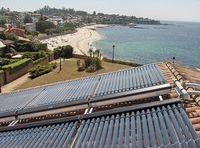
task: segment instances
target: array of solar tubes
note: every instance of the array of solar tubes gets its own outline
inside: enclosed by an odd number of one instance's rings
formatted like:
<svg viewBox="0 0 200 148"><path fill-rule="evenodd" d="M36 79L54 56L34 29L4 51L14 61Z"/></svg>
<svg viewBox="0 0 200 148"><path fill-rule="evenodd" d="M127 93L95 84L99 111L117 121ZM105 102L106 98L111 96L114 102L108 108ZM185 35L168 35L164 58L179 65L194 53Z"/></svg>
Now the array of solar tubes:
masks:
<svg viewBox="0 0 200 148"><path fill-rule="evenodd" d="M17 92L6 94L0 96L0 114L4 112L12 112L12 111L14 112L21 109L21 108L25 107L28 102L35 98L38 94L42 92L44 88L42 86L41 88L37 88L23 91Z"/></svg>
<svg viewBox="0 0 200 148"><path fill-rule="evenodd" d="M102 76L98 85L98 87L95 93L95 96L102 96L110 94L119 93L121 92L133 90L145 88L147 87L151 87L156 85L160 85L166 83L166 81L156 66L157 65L151 64L150 64L148 65L134 68L122 71L110 73L107 74Z"/></svg>
<svg viewBox="0 0 200 148"><path fill-rule="evenodd" d="M47 148L68 147L80 147L84 148L89 147L107 147L114 147L140 147L186 147L184 148L190 147L194 148L196 147L200 147L200 139L193 128L183 108L178 104L171 104L173 105L155 107L143 110L138 110L130 112L120 113L116 113L116 114L97 117L81 120L83 121L76 121L64 123L56 124L39 127L24 129L0 133L0 147L24 147L22 148L31 147L43 147Z"/></svg>
<svg viewBox="0 0 200 148"><path fill-rule="evenodd" d="M0 96L1 103L0 104L0 116L5 112L14 112L24 110L31 110L33 108L55 104L60 104L64 103L68 105L73 104L73 103L77 104L81 102L87 103L88 99L95 101L95 97L107 96L105 95L120 93L126 91L134 90L142 88L150 87L152 86L165 84L166 82L164 78L160 72L155 64L151 64L143 66L106 74L97 76L93 76L85 78L78 80L70 81L58 84L43 87L39 88L35 88L14 93L6 94Z"/></svg>

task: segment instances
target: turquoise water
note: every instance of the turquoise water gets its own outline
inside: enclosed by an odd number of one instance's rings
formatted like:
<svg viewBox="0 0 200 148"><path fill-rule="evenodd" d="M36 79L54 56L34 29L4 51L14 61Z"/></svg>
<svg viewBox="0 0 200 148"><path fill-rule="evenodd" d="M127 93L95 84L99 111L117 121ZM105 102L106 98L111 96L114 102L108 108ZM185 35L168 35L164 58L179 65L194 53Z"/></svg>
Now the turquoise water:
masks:
<svg viewBox="0 0 200 148"><path fill-rule="evenodd" d="M100 49L103 54L107 57L112 57L112 45L116 45L115 54L115 58L122 60L130 61L143 64L158 62L166 60L171 60L173 56L176 58L176 62L182 64L193 67L197 67L200 68L200 23L184 23L170 22L170 25L138 25L139 28L132 28L121 26L115 26L96 29L103 37L103 39L95 43L97 48Z"/></svg>

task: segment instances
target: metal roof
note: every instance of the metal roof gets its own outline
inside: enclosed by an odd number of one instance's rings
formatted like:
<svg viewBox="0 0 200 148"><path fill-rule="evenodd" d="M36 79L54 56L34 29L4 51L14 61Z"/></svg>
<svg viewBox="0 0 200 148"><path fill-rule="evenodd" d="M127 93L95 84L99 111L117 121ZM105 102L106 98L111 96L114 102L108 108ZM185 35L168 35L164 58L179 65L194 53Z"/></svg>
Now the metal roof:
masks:
<svg viewBox="0 0 200 148"><path fill-rule="evenodd" d="M0 147L43 147L114 147L200 147L200 139L195 131L192 126L184 110L180 104L170 104L162 106L156 106L151 108L134 110L129 112L117 113L109 115L93 116L89 118L85 118L81 120L77 120L69 121L61 123L56 123L49 125L40 126L17 130L8 131L4 132L0 132Z"/></svg>
<svg viewBox="0 0 200 148"><path fill-rule="evenodd" d="M128 69L96 76L93 76L77 80L69 81L52 85L35 88L30 89L12 93L0 95L1 104L0 105L0 116L8 116L9 114L18 113L30 112L34 110L53 108L59 105L63 106L67 106L84 103L88 103L90 101L94 102L98 100L105 100L105 97L109 98L111 94L112 95L124 95L123 93L129 92L132 94L140 92L149 91L154 89L150 87L160 86L163 85L162 88L169 87L165 85L166 81L159 70L155 64L151 64L143 66L134 68ZM160 87L156 87L157 90Z"/></svg>

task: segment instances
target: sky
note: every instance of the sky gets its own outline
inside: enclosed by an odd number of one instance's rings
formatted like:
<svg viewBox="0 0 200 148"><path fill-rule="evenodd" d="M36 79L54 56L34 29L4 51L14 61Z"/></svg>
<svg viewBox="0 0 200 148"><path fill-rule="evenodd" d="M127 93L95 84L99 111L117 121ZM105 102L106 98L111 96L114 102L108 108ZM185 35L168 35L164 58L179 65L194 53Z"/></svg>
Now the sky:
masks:
<svg viewBox="0 0 200 148"><path fill-rule="evenodd" d="M11 10L22 11L33 11L43 7L43 6L48 5L51 7L62 8L62 7L69 8L73 8L77 10L84 10L88 12L92 13L93 11L106 13L110 14L114 14L133 15L139 17L148 17L154 19L161 20L184 21L200 22L200 0L0 0L0 7L10 8Z"/></svg>

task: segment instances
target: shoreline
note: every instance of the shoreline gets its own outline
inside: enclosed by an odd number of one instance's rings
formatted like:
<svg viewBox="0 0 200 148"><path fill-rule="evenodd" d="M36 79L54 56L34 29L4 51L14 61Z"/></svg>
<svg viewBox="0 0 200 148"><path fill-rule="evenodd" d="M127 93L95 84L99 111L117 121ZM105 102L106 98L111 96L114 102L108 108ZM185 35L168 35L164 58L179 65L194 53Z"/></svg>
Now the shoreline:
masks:
<svg viewBox="0 0 200 148"><path fill-rule="evenodd" d="M86 55L90 55L88 53L89 49L95 49L95 45L94 47L93 43L103 38L101 36L96 30L97 28L101 28L109 26L107 25L103 25L99 24L99 25L86 26L81 28L78 28L76 33L70 34L62 35L46 39L40 41L43 43L47 43L47 46L49 50L52 50L56 48L68 45L71 45L74 49L74 54Z"/></svg>
<svg viewBox="0 0 200 148"><path fill-rule="evenodd" d="M77 28L75 33L63 35L60 35L46 39L40 41L43 43L47 43L48 44L48 48L49 50L53 50L55 48L63 46L70 45L74 48L74 50L73 54L90 56L88 52L90 48L91 50L91 44L94 52L96 48L94 45L94 41L95 42L102 39L103 37L95 30L98 28L102 28L112 26L112 25L97 24L97 25L86 26L79 28ZM195 69L195 70L200 72L200 68L198 67L189 66L184 64L180 64L182 65L189 68ZM107 55L101 55L104 57L109 59L110 57L105 56ZM124 60L128 62L134 62L132 61ZM120 60L122 59L118 59L116 60ZM137 63L140 64L142 63Z"/></svg>

